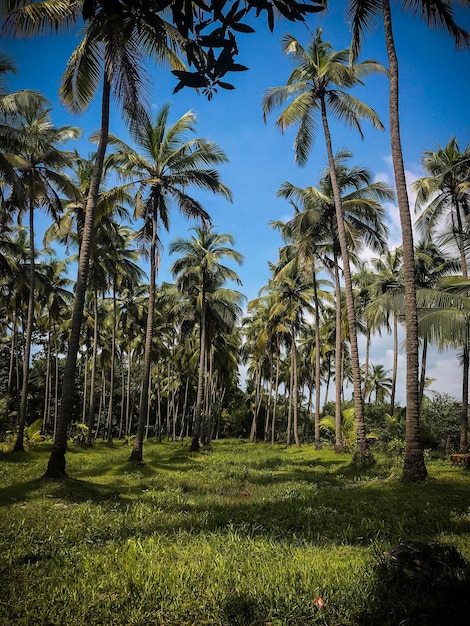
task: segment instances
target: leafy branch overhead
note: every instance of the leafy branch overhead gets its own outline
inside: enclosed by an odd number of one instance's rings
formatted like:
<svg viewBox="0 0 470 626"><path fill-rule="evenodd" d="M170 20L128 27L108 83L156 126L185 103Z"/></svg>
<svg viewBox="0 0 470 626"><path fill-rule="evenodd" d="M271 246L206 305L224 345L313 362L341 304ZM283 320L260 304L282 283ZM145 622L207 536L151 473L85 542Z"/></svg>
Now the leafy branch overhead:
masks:
<svg viewBox="0 0 470 626"><path fill-rule="evenodd" d="M189 70L176 70L172 72L179 80L175 88L175 92L187 87L200 89L210 100L219 87L225 89L235 89L232 84L222 80L228 73L243 71L248 67L236 62L235 58L238 54L237 33L249 34L254 32L254 28L245 21L250 16L258 17L265 13L269 29L273 31L275 15L280 15L293 22L304 21L306 14L323 11L326 7L325 0L305 0L300 2L295 0L214 0L207 2L199 0L84 0L82 14L85 21L99 17L101 10L122 12L124 8L134 10L143 16L157 13L166 9L171 11L173 24L186 40L185 49Z"/></svg>

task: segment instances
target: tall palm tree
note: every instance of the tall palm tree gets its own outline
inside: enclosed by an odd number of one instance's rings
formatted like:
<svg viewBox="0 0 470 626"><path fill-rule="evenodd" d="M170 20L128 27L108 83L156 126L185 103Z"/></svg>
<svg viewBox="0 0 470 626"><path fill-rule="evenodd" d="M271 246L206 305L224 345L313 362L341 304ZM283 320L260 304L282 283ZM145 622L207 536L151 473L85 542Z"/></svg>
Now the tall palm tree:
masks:
<svg viewBox="0 0 470 626"><path fill-rule="evenodd" d="M427 476L420 436L419 415L419 391L418 387L419 359L418 323L414 266L414 243L401 140L399 109L399 67L393 32L392 14L389 0L349 0L348 18L351 24L352 32L351 56L353 60L358 56L362 41L374 25L378 17L383 21L390 76L389 100L390 104L389 117L393 166L402 233L402 240L405 292L406 362L406 440L403 479L410 482L422 482ZM420 13L430 27L443 27L454 39L458 45L467 45L470 41L470 35L456 24L451 7L448 2L413 0L409 2L401 2L403 9L416 13Z"/></svg>
<svg viewBox="0 0 470 626"><path fill-rule="evenodd" d="M146 333L141 403L137 434L129 461L142 462L142 453L144 425L147 414L155 297L156 277L158 270L160 224L167 230L169 229L171 200L184 216L206 222L211 219L200 203L186 192L189 187L210 191L231 200L231 194L228 188L221 183L218 172L212 167L228 161L225 154L215 143L199 138L187 139L187 134L195 132L196 118L193 112L189 111L173 124L169 124L170 104L160 108L153 121L145 110L129 111L132 122L131 134L137 146L137 150L111 135L109 141L114 150L108 159L108 164L119 166L123 177L131 181L127 185L138 187L135 199L135 217L144 219L144 224L140 232L140 238L149 245L150 272L149 300Z"/></svg>
<svg viewBox="0 0 470 626"><path fill-rule="evenodd" d="M369 288L371 299L367 306L367 314L373 321L373 325L377 327L385 325L390 330L389 319L392 316L393 340L393 356L392 379L390 398L390 414L394 415L398 361L398 319L403 316L403 307L397 304L397 295L401 305L401 300L404 289L402 259L403 259L402 248L398 247L393 250L389 249L380 257L371 259L371 264L374 271L374 279Z"/></svg>
<svg viewBox="0 0 470 626"><path fill-rule="evenodd" d="M203 403L206 369L206 359L209 336L209 322L213 316L221 322L228 317L232 319L240 313L238 304L245 297L237 291L223 288L227 280L242 284L236 272L221 262L225 257L241 264L244 257L233 248L233 237L226 233L218 233L210 226L193 228L195 234L190 239L176 238L170 245L169 250L170 254L178 253L183 255L172 264L171 271L176 278L176 283L179 289L190 297L199 319L199 364L194 426L190 451L199 451L203 413Z"/></svg>
<svg viewBox="0 0 470 626"><path fill-rule="evenodd" d="M26 419L31 343L34 321L35 291L35 209L41 207L47 210L55 218L60 214L62 207L61 193L72 199L77 193L72 181L62 170L72 164L73 153L61 149L61 144L80 136L81 132L77 127L67 126L56 128L50 118L50 109L47 109L33 98L22 111L15 124L26 139L18 154L4 154L17 172L22 191L18 198L14 188L8 202L11 210L17 210L20 221L24 212L29 215L29 231L30 249L29 270L30 276L29 297L25 343L21 399L19 411L18 434L14 450L24 450L23 436Z"/></svg>
<svg viewBox="0 0 470 626"><path fill-rule="evenodd" d="M458 251L460 259L462 277L468 277L468 268L466 254L468 231L468 220L470 216L470 144L461 152L456 138L452 138L444 148L439 146L435 151L426 151L423 156L422 163L427 176L415 181L413 187L417 194L416 199L415 210L423 210L417 222L423 233L429 239L437 234L442 236L447 234L453 241ZM447 222L446 226L440 228L443 219Z"/></svg>
<svg viewBox="0 0 470 626"><path fill-rule="evenodd" d="M298 359L297 340L304 321L305 314L315 312L312 304L314 296L313 286L309 274L305 272L298 255L293 247L288 246L280 251L280 262L275 266L272 283L275 296L275 300L269 313L269 319L273 321L281 320L289 334L289 345L291 361L289 399L289 417L293 416L292 425L295 443L300 447L300 441L298 431ZM287 433L287 445L291 444L291 421L289 418Z"/></svg>
<svg viewBox="0 0 470 626"><path fill-rule="evenodd" d="M67 433L68 421L72 411L74 383L82 319L85 302L89 260L95 221L95 214L109 133L110 101L112 91L124 110L136 110L140 105L142 90L147 80L146 73L143 67L143 57L148 56L160 62L169 62L177 69L184 69L174 51L182 39L175 30L156 13L138 11L129 3L120 3L117 11L115 2L99 2L89 15L83 34L83 38L71 56L62 79L60 94L64 103L74 111L80 114L88 105L102 83L101 117L100 134L86 208L81 251L78 266L72 322L63 380L61 405L57 431L46 474L49 478L65 476ZM71 2L51 0L37 1L11 0L2 11L6 16L3 31L9 34L29 36L71 28L81 20L82 2L77 0Z"/></svg>
<svg viewBox="0 0 470 626"><path fill-rule="evenodd" d="M318 188L310 187L302 189L285 182L277 194L298 202L303 210L297 213L287 226L294 240L309 246L311 252L315 252L321 262L334 275L336 296L336 349L335 360L337 368L336 389L337 449L341 451L341 394L342 380L340 369L342 348L341 291L338 259L340 251L335 202L329 167L322 174ZM386 232L384 224L384 213L381 202L391 198L393 194L386 184L379 182L371 183L372 176L369 169L357 166L348 167L346 161L353 155L346 151L340 151L334 161L335 167L336 183L339 187L342 206L342 218L350 257L359 253L365 244L376 250L383 250ZM356 326L352 331L349 326L349 335L356 335ZM357 430L359 437L363 429L359 426ZM366 440L362 445L368 445ZM361 420L360 414L356 419Z"/></svg>
<svg viewBox="0 0 470 626"><path fill-rule="evenodd" d="M341 199L341 191L337 180L329 121L329 116L333 115L362 132L360 123L362 119L366 119L379 129L383 127L375 111L344 90L362 84L362 78L372 73L387 71L379 63L369 60L353 64L349 63L350 50L334 51L330 43L322 41L322 29L318 29L307 50L291 34L283 37L283 52L293 57L295 67L285 86L272 88L264 96L263 105L265 119L272 109L285 103L288 99L293 98L278 118L277 124L282 131L294 124L299 125L294 146L296 161L304 165L315 135L315 113L320 115L327 153L330 177L333 192L339 242L341 251L349 324L354 386L354 398L356 414L359 456L365 458L371 456L364 428L364 411L361 387L361 378L351 275Z"/></svg>

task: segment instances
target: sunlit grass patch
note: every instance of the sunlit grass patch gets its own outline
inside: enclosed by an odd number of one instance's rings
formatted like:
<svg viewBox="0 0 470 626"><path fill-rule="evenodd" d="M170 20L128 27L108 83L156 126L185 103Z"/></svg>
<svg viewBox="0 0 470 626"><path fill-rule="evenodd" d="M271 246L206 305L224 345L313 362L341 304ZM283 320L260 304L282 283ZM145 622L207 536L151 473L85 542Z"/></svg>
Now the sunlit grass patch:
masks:
<svg viewBox="0 0 470 626"><path fill-rule="evenodd" d="M0 565L0 624L77 625L94 624L183 626L187 625L242 626L333 624L341 625L393 624L400 602L379 586L383 551L406 539L455 545L470 562L470 473L440 460L428 462L429 480L421 486L404 485L388 458L363 471L351 464L350 456L304 446L300 449L222 440L199 454L190 453L188 443L146 442L144 466L128 464L130 448L119 443L109 446L100 442L92 449L70 446L67 468L70 478L59 482L41 479L50 449L45 443L20 456L4 454L0 462L0 540L3 559ZM440 591L428 584L422 597L439 598ZM321 609L314 602L319 596L326 605ZM409 611L416 621L419 605ZM417 599L406 598L411 607Z"/></svg>

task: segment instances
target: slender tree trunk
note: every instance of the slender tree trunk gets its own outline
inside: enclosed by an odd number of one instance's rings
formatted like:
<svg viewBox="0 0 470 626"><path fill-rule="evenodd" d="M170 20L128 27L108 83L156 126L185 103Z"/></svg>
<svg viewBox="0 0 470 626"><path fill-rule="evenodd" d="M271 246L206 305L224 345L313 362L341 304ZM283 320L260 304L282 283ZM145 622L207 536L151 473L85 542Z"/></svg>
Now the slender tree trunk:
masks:
<svg viewBox="0 0 470 626"><path fill-rule="evenodd" d="M382 5L386 45L389 63L390 79L390 133L393 165L402 233L403 261L405 302L406 352L406 419L405 456L402 477L406 482L422 482L427 476L422 446L420 439L418 378L419 374L419 355L418 328L413 236L401 142L399 118L399 80L398 63L392 29L392 21L389 0L382 0Z"/></svg>
<svg viewBox="0 0 470 626"><path fill-rule="evenodd" d="M43 417L42 434L46 434L50 419L50 399L52 388L51 365L52 360L51 355L51 319L49 313L48 325L47 342L46 363L45 386L44 406Z"/></svg>
<svg viewBox="0 0 470 626"><path fill-rule="evenodd" d="M94 289L94 296L93 305L94 315L93 313L94 321L93 337L92 360L90 382L90 388L88 404L88 417L87 424L88 426L86 442L86 446L92 446L95 417L95 391L96 369L97 353L99 338L98 302L98 298L97 289Z"/></svg>
<svg viewBox="0 0 470 626"><path fill-rule="evenodd" d="M202 276L201 295L200 334L200 350L199 361L198 382L196 402L193 433L190 450L194 452L199 451L200 447L199 441L201 436L202 416L203 401L205 377L205 371L206 331L206 312L205 289L205 275Z"/></svg>
<svg viewBox="0 0 470 626"><path fill-rule="evenodd" d="M143 447L145 426L147 418L149 389L151 366L151 358L153 331L153 326L156 291L156 280L158 260L157 243L157 220L155 214L152 218L152 239L150 253L150 278L147 319L145 339L145 344L141 391L139 413L136 435L134 442L133 449L128 460L130 462L139 463L143 463Z"/></svg>
<svg viewBox="0 0 470 626"><path fill-rule="evenodd" d="M73 413L73 405L77 358L80 342L81 329L85 302L89 262L94 229L96 207L102 175L109 130L110 86L109 81L105 73L103 85L101 125L100 137L95 159L86 206L83 234L80 251L72 319L72 325L63 378L61 401L54 442L45 476L51 478L57 478L66 476L66 464L67 432L70 419Z"/></svg>
<svg viewBox="0 0 470 626"><path fill-rule="evenodd" d="M112 330L111 353L110 378L110 392L108 409L107 430L107 438L108 442L111 442L113 437L113 422L114 400L115 373L116 351L116 278L114 275L113 280L113 317Z"/></svg>
<svg viewBox="0 0 470 626"><path fill-rule="evenodd" d="M275 384L274 397L272 417L271 426L271 444L274 445L275 443L275 421L277 409L277 405L279 388L279 368L280 370L279 363L280 360L279 355L279 349L276 352L276 365Z"/></svg>
<svg viewBox="0 0 470 626"><path fill-rule="evenodd" d="M423 340L423 345L421 359L421 367L419 389L419 403L421 408L423 400L426 378L427 353L428 341L425 336Z"/></svg>
<svg viewBox="0 0 470 626"><path fill-rule="evenodd" d="M462 406L460 430L459 453L467 453L469 449L468 442L468 414L469 392L469 369L470 361L469 344L468 338L463 353L463 373L462 396ZM468 326L467 328L467 335L468 333Z"/></svg>
<svg viewBox="0 0 470 626"><path fill-rule="evenodd" d="M371 340L371 332L369 326L367 326L366 337L365 361L364 366L364 372L362 392L363 402L365 402L367 390L369 369L370 348Z"/></svg>
<svg viewBox="0 0 470 626"><path fill-rule="evenodd" d="M287 422L286 441L287 446L291 446L292 422L292 411L293 403L292 405L293 395L293 383L294 385L293 376L293 369L291 364L290 372L289 391L288 418ZM292 355L291 358L292 360Z"/></svg>
<svg viewBox="0 0 470 626"><path fill-rule="evenodd" d="M27 404L29 383L29 373L32 333L34 321L34 300L35 278L35 248L34 239L35 235L34 228L34 190L33 188L29 209L29 226L30 248L29 287L28 307L25 339L23 361L23 373L17 436L13 451L24 451L24 432L26 421Z"/></svg>
<svg viewBox="0 0 470 626"><path fill-rule="evenodd" d="M390 413L393 417L395 410L396 382L397 382L398 360L398 322L395 314L393 317L393 361L392 378L392 382L390 404Z"/></svg>
<svg viewBox="0 0 470 626"><path fill-rule="evenodd" d="M353 383L356 430L358 453L361 460L372 460L373 456L370 450L366 434L364 418L364 407L361 386L361 375L357 336L357 328L348 249L342 209L340 189L336 177L335 163L324 99L321 103L323 127L328 157L329 169L334 199L338 232L338 236L341 252L347 309L351 355L351 363Z"/></svg>
<svg viewBox="0 0 470 626"><path fill-rule="evenodd" d="M321 378L321 362L320 358L321 354L320 346L321 342L320 335L320 314L318 296L318 289L316 277L316 272L314 267L313 272L314 298L315 316L315 414L314 418L315 446L317 450L321 449L320 428L320 414L321 400L320 396Z"/></svg>
<svg viewBox="0 0 470 626"><path fill-rule="evenodd" d="M342 380L342 347L341 300L341 293L339 272L338 265L338 260L335 254L335 262L334 266L335 278L336 316L335 365L336 374L335 375L335 450L338 454L344 452L344 444L342 440L342 421L341 402Z"/></svg>
<svg viewBox="0 0 470 626"><path fill-rule="evenodd" d="M291 356L292 364L292 388L291 393L292 397L293 417L293 426L294 440L297 447L301 447L298 431L298 387L297 364L297 351L295 339L295 335L293 333L292 338L292 352Z"/></svg>

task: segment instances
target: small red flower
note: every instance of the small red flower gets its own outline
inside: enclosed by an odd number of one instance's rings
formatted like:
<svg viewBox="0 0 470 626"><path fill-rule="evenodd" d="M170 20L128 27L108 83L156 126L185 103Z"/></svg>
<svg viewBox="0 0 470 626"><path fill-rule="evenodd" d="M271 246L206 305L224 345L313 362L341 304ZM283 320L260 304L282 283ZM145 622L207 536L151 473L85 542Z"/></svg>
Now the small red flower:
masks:
<svg viewBox="0 0 470 626"><path fill-rule="evenodd" d="M314 600L313 604L319 609L323 609L326 605L323 599L319 596Z"/></svg>

